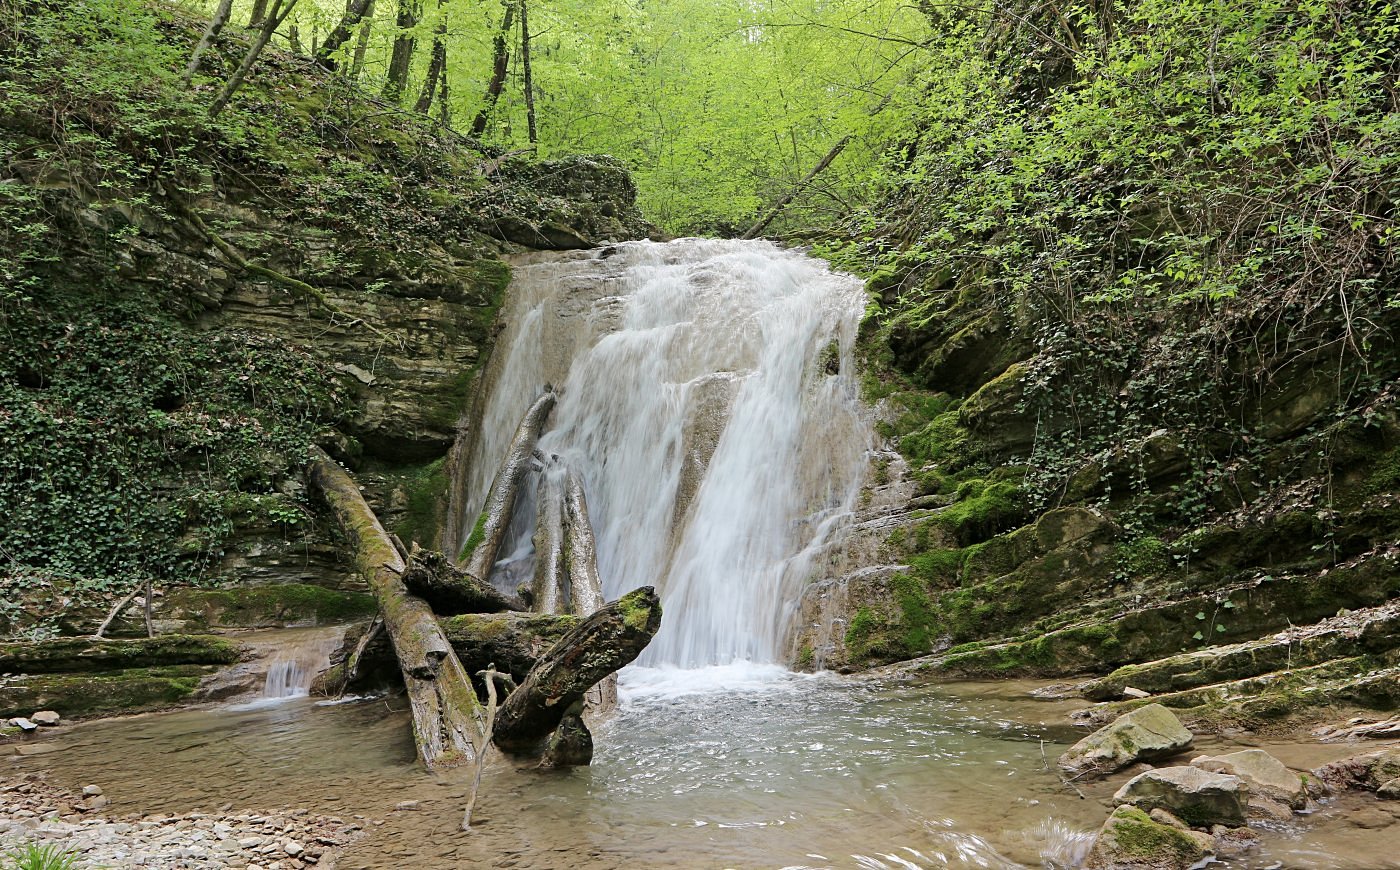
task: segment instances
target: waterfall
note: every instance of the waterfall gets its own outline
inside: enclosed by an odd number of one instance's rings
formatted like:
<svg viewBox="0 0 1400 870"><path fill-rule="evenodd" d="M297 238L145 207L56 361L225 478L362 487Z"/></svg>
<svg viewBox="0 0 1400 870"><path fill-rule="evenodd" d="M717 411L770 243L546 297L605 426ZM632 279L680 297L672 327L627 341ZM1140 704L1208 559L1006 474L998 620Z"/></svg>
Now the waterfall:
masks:
<svg viewBox="0 0 1400 870"><path fill-rule="evenodd" d="M860 406L851 353L865 298L859 280L830 271L823 262L762 242L685 239L668 243L625 243L601 251L529 255L518 260L505 314L506 326L484 377L485 400L470 453L465 522L474 522L517 421L548 383L560 397L539 447L582 473L597 539L599 568L609 600L641 585L656 586L663 603L663 626L639 663L689 668L737 662L780 663L798 597L855 507L871 436ZM530 572L534 480L526 484L492 580L508 589Z"/></svg>
<svg viewBox="0 0 1400 870"><path fill-rule="evenodd" d="M283 636L275 638L275 651L270 655L262 693L262 699L277 699L306 697L316 676L329 667L331 655L341 643L345 630L341 627L279 632Z"/></svg>

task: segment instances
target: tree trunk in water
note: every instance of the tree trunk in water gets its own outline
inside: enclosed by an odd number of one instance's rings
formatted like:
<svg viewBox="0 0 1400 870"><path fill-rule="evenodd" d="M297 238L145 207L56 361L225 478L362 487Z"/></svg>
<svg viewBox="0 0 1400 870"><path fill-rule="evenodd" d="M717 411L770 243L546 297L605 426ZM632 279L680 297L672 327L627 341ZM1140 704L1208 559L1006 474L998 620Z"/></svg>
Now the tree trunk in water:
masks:
<svg viewBox="0 0 1400 870"><path fill-rule="evenodd" d="M438 618L439 625L466 672L471 676L491 664L518 682L524 681L541 657L561 638L581 623L575 616L504 612L484 614L466 614ZM367 623L364 631L354 628L347 632L345 645L332 656L333 665L312 689L318 694L339 695L345 690L357 691L379 688L392 683L398 670L391 644L382 633L371 634L372 627ZM6 647L0 644L0 658Z"/></svg>
<svg viewBox="0 0 1400 870"><path fill-rule="evenodd" d="M354 29L366 15L372 13L375 0L348 0L345 13L315 54L317 62L327 69L335 69L335 63L331 56L350 39ZM359 66L363 64L363 56L367 46L369 29L367 25L361 30L360 40L355 52L355 67L352 67L352 74L356 74Z"/></svg>
<svg viewBox="0 0 1400 870"><path fill-rule="evenodd" d="M533 86L532 71L530 52L530 34L528 24L528 0L519 0L520 4L521 39L521 55L523 78L523 84L527 118L528 141L533 145L538 142Z"/></svg>
<svg viewBox="0 0 1400 870"><path fill-rule="evenodd" d="M211 45L226 24L231 13L232 5L232 0L221 0L200 41L195 48L182 79L182 84L188 87L197 72L201 58Z"/></svg>
<svg viewBox="0 0 1400 870"><path fill-rule="evenodd" d="M395 105L399 104L406 86L413 56L416 49L416 39L410 32L417 25L420 14L418 0L400 0L396 22L399 31L394 41L383 94L385 100Z"/></svg>
<svg viewBox="0 0 1400 870"><path fill-rule="evenodd" d="M605 605L596 558L596 543L589 516L582 477L572 468L568 471L565 487L565 549L573 614L587 617ZM586 694L586 709L596 715L605 714L617 705L617 676L613 674L603 679Z"/></svg>
<svg viewBox="0 0 1400 870"><path fill-rule="evenodd" d="M457 561L471 575L489 583L490 573L507 530L520 485L533 460L532 455L546 420L557 398L552 390L547 390L529 409L522 420L494 480L485 505Z"/></svg>
<svg viewBox="0 0 1400 870"><path fill-rule="evenodd" d="M416 545L410 554L402 580L409 592L426 600L437 615L442 616L469 613L491 613L507 611L523 612L527 609L521 601L498 590L488 583L470 575L453 565L447 557L439 553L418 549Z"/></svg>
<svg viewBox="0 0 1400 870"><path fill-rule="evenodd" d="M533 609L541 613L553 614L569 612L567 602L564 530L564 498L562 482L562 470L551 457L540 476L537 492L537 522L534 537L535 567L532 591Z"/></svg>
<svg viewBox="0 0 1400 870"><path fill-rule="evenodd" d="M309 482L324 496L353 545L358 567L375 595L403 677L411 705L418 754L429 768L450 767L475 758L481 747L483 728L480 706L467 674L426 602L408 593L401 579L405 564L349 474L318 449L308 469Z"/></svg>
<svg viewBox="0 0 1400 870"><path fill-rule="evenodd" d="M297 0L273 0L273 4L267 13L258 34L243 61L227 82L211 106L209 113L211 119L220 114L236 91L241 85L274 33L296 5Z"/></svg>
<svg viewBox="0 0 1400 870"><path fill-rule="evenodd" d="M605 677L634 660L648 644L660 625L661 611L659 600L651 587L643 587L608 605L591 615L557 642L540 660L521 685L506 699L496 722L494 741L502 750L517 754L533 754L543 750L545 741L554 733L572 707L582 701L586 692Z"/></svg>
<svg viewBox="0 0 1400 870"><path fill-rule="evenodd" d="M503 89L508 70L509 60L509 35L513 22L515 11L514 0L506 4L501 27L494 41L494 61L493 72L482 105L472 124L471 135L479 140L484 134L490 112L494 108Z"/></svg>

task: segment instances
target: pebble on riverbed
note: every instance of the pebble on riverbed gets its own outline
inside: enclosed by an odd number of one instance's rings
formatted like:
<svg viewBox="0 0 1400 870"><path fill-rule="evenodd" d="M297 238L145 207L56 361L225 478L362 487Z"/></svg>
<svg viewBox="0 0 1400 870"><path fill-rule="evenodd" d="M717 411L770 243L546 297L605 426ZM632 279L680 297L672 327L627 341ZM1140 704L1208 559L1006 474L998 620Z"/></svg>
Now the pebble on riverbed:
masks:
<svg viewBox="0 0 1400 870"><path fill-rule="evenodd" d="M108 818L93 814L107 805L108 799L98 785L86 785L79 794L51 785L36 773L0 782L0 852L30 843L50 844L79 853L78 868L139 866L159 870L263 867L296 870L333 867L337 850L360 836L362 825L335 817L312 816L301 809L270 813L155 815Z"/></svg>

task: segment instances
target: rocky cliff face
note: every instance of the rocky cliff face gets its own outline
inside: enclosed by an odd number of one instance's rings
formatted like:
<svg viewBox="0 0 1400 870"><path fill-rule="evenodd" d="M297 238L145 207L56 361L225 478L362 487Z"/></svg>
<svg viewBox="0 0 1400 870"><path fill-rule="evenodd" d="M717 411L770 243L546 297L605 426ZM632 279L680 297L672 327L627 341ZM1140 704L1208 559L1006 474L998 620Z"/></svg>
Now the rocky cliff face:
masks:
<svg viewBox="0 0 1400 870"><path fill-rule="evenodd" d="M432 544L445 493L444 461L480 365L491 349L496 313L510 275L499 255L527 247L570 248L645 236L651 231L635 207L635 188L623 167L606 158L575 158L539 163L493 157L424 118L387 112L347 82L290 53L269 52L236 103L215 123L205 119L203 99L145 61L133 71L57 13L4 33L10 50L48 51L54 79L41 67L0 69L14 98L0 130L6 173L1 199L8 247L0 312L0 435L7 447L0 471L7 592L19 605L0 615L12 631L84 630L84 625L57 626L42 603L58 599L100 619L101 603L146 576L161 584L345 584L347 575L330 523L304 495L300 467L313 440L359 471L385 521L405 538ZM154 7L144 28L125 37L150 39L153 56L187 51L199 24ZM241 35L227 36L207 62L224 71L238 59ZM107 92L61 72L73 65L92 67Z"/></svg>

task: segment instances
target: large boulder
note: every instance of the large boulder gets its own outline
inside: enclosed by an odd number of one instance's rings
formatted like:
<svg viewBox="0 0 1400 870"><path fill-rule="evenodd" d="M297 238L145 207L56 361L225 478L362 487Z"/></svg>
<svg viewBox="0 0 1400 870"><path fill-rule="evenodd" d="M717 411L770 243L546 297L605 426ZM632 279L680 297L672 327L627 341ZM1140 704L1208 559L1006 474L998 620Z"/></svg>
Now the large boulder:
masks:
<svg viewBox="0 0 1400 870"><path fill-rule="evenodd" d="M1149 704L1121 716L1113 722L1081 740L1059 758L1059 766L1072 776L1092 775L1106 775L1136 762L1164 758L1178 753L1192 746L1193 735L1168 709L1158 704Z"/></svg>
<svg viewBox="0 0 1400 870"><path fill-rule="evenodd" d="M1202 827L1216 824L1239 826L1245 824L1249 790L1244 780L1237 776L1210 772L1196 767L1186 766L1150 770L1131 779L1114 795L1114 803L1132 805L1146 812L1159 808L1164 809L1193 826Z"/></svg>
<svg viewBox="0 0 1400 870"><path fill-rule="evenodd" d="M1227 774L1239 777L1247 783L1252 795L1261 796L1286 805L1296 810L1305 807L1308 797L1305 785L1299 775L1288 769L1281 761L1264 751L1257 749L1249 749L1218 756L1202 756L1192 760L1191 765L1210 772Z"/></svg>
<svg viewBox="0 0 1400 870"><path fill-rule="evenodd" d="M1098 834L1083 866L1085 870L1185 870L1205 857L1209 837L1156 822L1140 809L1128 806L1119 806L1106 822Z"/></svg>
<svg viewBox="0 0 1400 870"><path fill-rule="evenodd" d="M1400 747L1350 757L1329 764L1315 770L1314 774L1329 787L1339 790L1352 789L1378 790L1391 785L1392 781L1400 779ZM1394 794L1393 789L1387 789L1387 794Z"/></svg>

